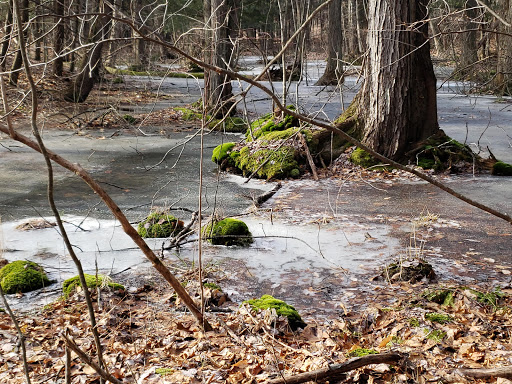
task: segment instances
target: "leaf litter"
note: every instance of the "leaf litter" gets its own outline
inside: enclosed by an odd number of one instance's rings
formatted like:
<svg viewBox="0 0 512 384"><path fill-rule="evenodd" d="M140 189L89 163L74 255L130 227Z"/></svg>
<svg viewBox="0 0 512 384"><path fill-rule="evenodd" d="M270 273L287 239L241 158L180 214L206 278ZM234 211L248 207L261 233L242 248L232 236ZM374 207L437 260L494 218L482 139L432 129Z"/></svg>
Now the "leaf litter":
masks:
<svg viewBox="0 0 512 384"><path fill-rule="evenodd" d="M455 368L474 368L508 366L512 363L510 332L512 325L512 288L483 290L479 287L436 287L423 282L414 284L401 282L365 293L366 308L356 304L363 299L354 296L350 304L358 310L345 309L337 316L305 316L306 328L292 332L287 319L270 310L256 312L247 304L238 305L226 299L218 300L219 288L204 288L205 296L222 306L210 305L207 316L216 331L205 333L174 295L162 286L145 284L121 292L101 292L101 308L96 307L98 324L108 369L116 378L128 382L153 383L256 383L318 369L369 353L400 352L407 355L407 365L401 366L373 365L347 373L339 383L420 383L450 381ZM95 352L83 293L78 292L66 300L58 300L40 311L22 315L19 319L27 342L30 377L37 382L58 382L63 380L65 361L65 345L60 335L67 331L81 349L94 356ZM17 348L17 337L8 315L2 312L0 316L0 382L24 383L22 363ZM72 353L72 383L98 383L99 376ZM432 294L442 289L450 292L451 300L447 302ZM188 280L187 289L199 297L198 283ZM483 383L492 381L479 379L471 382Z"/></svg>

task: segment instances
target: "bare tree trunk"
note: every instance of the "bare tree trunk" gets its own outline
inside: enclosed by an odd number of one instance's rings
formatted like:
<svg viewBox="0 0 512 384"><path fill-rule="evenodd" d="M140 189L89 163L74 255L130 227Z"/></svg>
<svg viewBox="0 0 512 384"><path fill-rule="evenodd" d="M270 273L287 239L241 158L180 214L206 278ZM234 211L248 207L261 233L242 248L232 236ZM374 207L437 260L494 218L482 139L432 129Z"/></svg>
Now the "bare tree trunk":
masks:
<svg viewBox="0 0 512 384"><path fill-rule="evenodd" d="M465 31L462 35L462 50L459 62L458 61L457 68L460 77L464 78L471 76L472 70L471 66L478 61L477 55L478 51L477 46L477 27L476 18L478 17L477 4L476 0L466 0L466 8L464 11L464 19L463 30Z"/></svg>
<svg viewBox="0 0 512 384"><path fill-rule="evenodd" d="M205 34L206 49L205 50L205 61L208 63L224 69L230 66L233 50L233 46L229 38L230 33L229 28L229 20L232 16L233 9L235 4L232 0L208 0L204 2ZM207 113L220 117L226 114L233 104L232 97L232 89L230 78L224 75L219 74L211 70L205 70L204 106Z"/></svg>
<svg viewBox="0 0 512 384"><path fill-rule="evenodd" d="M347 26L345 30L344 30L346 38L346 53L348 57L353 58L357 57L360 54L358 42L358 34L357 27L358 29L357 18L357 0L349 0L346 4L346 16Z"/></svg>
<svg viewBox="0 0 512 384"><path fill-rule="evenodd" d="M19 48L16 52L11 68L11 72L10 74L9 81L11 85L17 86L20 70L22 66L23 61L20 49ZM20 11L21 13L21 21L24 25L28 21L29 15L29 0L23 0ZM28 29L24 29L24 37L25 42L28 33Z"/></svg>
<svg viewBox="0 0 512 384"><path fill-rule="evenodd" d="M58 77L62 76L63 72L63 65L64 59L61 55L64 47L64 21L62 17L64 14L64 0L54 0L54 12L56 16L54 22L55 20L54 41L54 52L55 58L53 62L53 74Z"/></svg>
<svg viewBox="0 0 512 384"><path fill-rule="evenodd" d="M89 41L97 41L97 42L84 57L80 65L81 71L68 88L64 95L64 99L69 102L80 103L85 101L99 78L99 73L101 66L102 54L103 44L104 46L103 36L106 31L107 20L103 16L98 16L91 24L89 32ZM96 2L90 12L100 12L100 4Z"/></svg>
<svg viewBox="0 0 512 384"><path fill-rule="evenodd" d="M429 51L427 14L426 5L420 2L410 2L406 0L399 0L392 2L382 2L378 0L369 0L370 15L368 30L368 44L369 50L365 68L365 82L355 102L358 106L358 118L361 122L362 141L372 149L391 159L400 160L412 143L425 139L438 131L436 92L436 81Z"/></svg>
<svg viewBox="0 0 512 384"><path fill-rule="evenodd" d="M326 68L324 73L321 78L317 81L316 85L338 85L342 80L342 76L343 68L341 60L342 56L343 35L341 25L341 0L334 0L329 4L328 15L328 55Z"/></svg>
<svg viewBox="0 0 512 384"><path fill-rule="evenodd" d="M0 68L5 69L6 64L5 60L11 39L13 19L13 15L12 11L13 7L12 0L9 0L5 22L5 34L4 39L2 43L0 57Z"/></svg>
<svg viewBox="0 0 512 384"><path fill-rule="evenodd" d="M34 43L34 61L41 61L41 53L42 49L41 48L43 44L42 40L43 38L43 24L40 18L41 12L40 5L36 4L34 6L34 13L36 17L34 20L34 26L32 32Z"/></svg>
<svg viewBox="0 0 512 384"><path fill-rule="evenodd" d="M495 86L498 93L502 95L512 95L512 28L500 23L498 28L497 43L498 62L497 63L497 71L495 79ZM512 20L512 0L501 0L501 8L502 12L500 14L509 24Z"/></svg>

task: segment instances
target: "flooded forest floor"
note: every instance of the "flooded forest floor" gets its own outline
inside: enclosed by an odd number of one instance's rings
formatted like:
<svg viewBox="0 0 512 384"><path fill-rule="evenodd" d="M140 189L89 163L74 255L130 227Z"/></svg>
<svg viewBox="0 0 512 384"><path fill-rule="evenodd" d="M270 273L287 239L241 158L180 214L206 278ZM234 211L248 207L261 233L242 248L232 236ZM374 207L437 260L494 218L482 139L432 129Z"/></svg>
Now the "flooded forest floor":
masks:
<svg viewBox="0 0 512 384"><path fill-rule="evenodd" d="M512 231L509 225L452 197L430 185L401 172L377 172L351 167L323 170L317 183L308 177L286 182L274 197L256 209L249 198L273 187L257 181L248 190L240 180L224 174L221 179L225 189L218 194L220 210L245 219L257 239L250 249L205 246L204 279L219 285L230 300L218 307L213 304L220 293L208 288L205 293L211 304L206 313L216 331L204 333L162 279L147 264L140 261L125 265L118 261L137 257L114 236L122 235L119 228L107 232L108 247L115 248L118 256L107 261L117 268L114 277L125 285L125 291L94 293L106 363L111 373L120 380L153 383L240 383L263 382L318 369L369 354L395 352L402 354L402 364L375 364L323 380L331 382L362 383L497 382L495 378L472 379L458 368L491 368L512 365L512 297L510 248ZM62 115L57 102L47 98L42 117L54 119L52 129L46 121L44 134L54 146L93 168L93 175L107 180L134 222L142 218L152 203L169 204L165 198L155 200L154 193L171 178L175 189L187 190L178 201L180 206L196 204L189 196L197 178L191 176L195 163L188 164L186 177L173 168L180 156L165 161L164 178L146 171L164 155L174 137L185 140L196 131L196 124L184 121L166 103L190 103L196 95L184 92L159 96L158 111L147 111L156 93L136 83L137 87L100 88L88 104ZM67 330L81 349L95 356L86 310L80 291L64 301L55 291L44 300L45 307L22 312L26 297L12 297L27 341L30 373L35 382L63 382L65 351L61 336ZM44 188L35 184L39 171L32 162L24 163L28 154L2 136L1 163L14 160L29 177L18 182L27 189L22 197L7 189L2 205L3 234L7 258L24 258L20 244L28 241L21 237L10 244L13 225L33 215L33 206L43 209ZM438 175L441 180L510 213L510 180L486 176ZM0 312L0 382L23 383L23 369L17 347L17 335L6 313ZM164 261L198 301L197 248L193 243L163 255ZM242 301L269 294L293 304L308 326L292 333L286 319L267 311L255 313ZM63 198L74 202L65 204L69 220L87 210L98 216L99 230L91 224L89 236L99 235L109 212L96 208L93 196L82 196L77 184L62 177ZM394 262L401 266L422 259L432 265L436 277L403 282L385 273L385 266ZM72 354L72 382L95 383L99 379L93 370ZM214 188L218 179L214 165L208 165L209 187ZM132 157L115 157L118 150L144 156L143 165ZM26 120L22 115L15 116L16 127L26 131ZM78 153L74 139L85 140L87 151ZM121 162L138 164L133 171L115 167ZM225 138L211 134L210 149ZM103 252L101 239L87 253ZM45 243L46 258L56 256L50 245ZM197 143L187 146L191 156L197 153ZM111 96L118 106L112 110L108 106ZM135 176L138 181L128 186L128 176ZM118 141L100 149L95 144ZM185 163L189 160L186 150L180 155ZM133 204L134 195L141 199L140 204ZM159 249L162 242L153 242L152 247ZM137 119L128 123L126 115Z"/></svg>

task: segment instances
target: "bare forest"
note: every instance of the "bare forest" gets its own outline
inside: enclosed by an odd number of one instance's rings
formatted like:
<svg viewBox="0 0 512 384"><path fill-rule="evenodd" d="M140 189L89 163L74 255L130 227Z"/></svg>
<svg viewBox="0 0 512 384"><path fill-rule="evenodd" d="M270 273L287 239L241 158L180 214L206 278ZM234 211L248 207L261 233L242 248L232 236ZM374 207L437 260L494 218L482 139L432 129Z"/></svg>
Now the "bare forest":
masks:
<svg viewBox="0 0 512 384"><path fill-rule="evenodd" d="M512 242L512 2L508 0L302 0L91 0L2 0L0 10L0 383L510 383L512 379Z"/></svg>

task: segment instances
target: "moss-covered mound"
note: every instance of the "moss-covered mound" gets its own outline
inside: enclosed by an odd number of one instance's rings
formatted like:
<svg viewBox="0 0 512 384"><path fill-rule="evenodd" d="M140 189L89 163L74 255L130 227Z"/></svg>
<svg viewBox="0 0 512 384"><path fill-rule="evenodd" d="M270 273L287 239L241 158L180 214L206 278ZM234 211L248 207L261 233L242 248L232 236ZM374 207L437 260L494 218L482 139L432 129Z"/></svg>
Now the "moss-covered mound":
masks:
<svg viewBox="0 0 512 384"><path fill-rule="evenodd" d="M184 223L175 217L164 212L153 212L143 221L138 224L137 230L140 236L146 238L165 238L180 232L183 229Z"/></svg>
<svg viewBox="0 0 512 384"><path fill-rule="evenodd" d="M449 171L453 173L465 172L467 167L471 168L475 164L479 165L481 158L474 153L468 145L462 144L446 135L441 129L440 131L423 142L419 143L413 150L408 153L411 162L425 169L432 169L436 171Z"/></svg>
<svg viewBox="0 0 512 384"><path fill-rule="evenodd" d="M247 303L255 310L275 309L277 315L287 317L290 325L292 329L303 328L307 325L302 319L297 310L292 306L288 304L281 300L277 299L270 295L264 295L260 297L262 298L245 301Z"/></svg>
<svg viewBox="0 0 512 384"><path fill-rule="evenodd" d="M33 262L21 260L17 260L6 265L0 270L0 283L2 288L5 293L10 294L21 292L28 292L50 285L50 282L44 271L44 269L37 264Z"/></svg>
<svg viewBox="0 0 512 384"><path fill-rule="evenodd" d="M242 246L247 246L253 242L252 235L247 226L243 221L231 218L226 218L219 221L213 221L206 225L202 232L204 238L208 239L208 241L215 245L222 245L231 246L235 245Z"/></svg>
<svg viewBox="0 0 512 384"><path fill-rule="evenodd" d="M280 179L290 177L298 177L301 173L299 163L297 160L298 154L297 149L292 146L288 146L284 145L279 148L275 148L281 140L274 141L273 145L269 144L266 146L261 144L261 140L248 143L238 151L234 152L230 157L234 162L235 166L245 175L252 175L255 171L257 178L276 179Z"/></svg>
<svg viewBox="0 0 512 384"><path fill-rule="evenodd" d="M289 115L281 116L277 116L271 113L263 116L254 121L250 126L250 130L247 134L249 140L258 138L268 133L276 131L284 131L290 128L299 126L299 121L294 117ZM292 110L295 109L291 106L287 107Z"/></svg>
<svg viewBox="0 0 512 384"><path fill-rule="evenodd" d="M311 144L313 135L310 128L299 127L299 121L291 116L279 114L268 114L254 121L246 134L246 142L227 147L216 148L212 157L213 161L219 163L222 169L227 169L248 176L254 174L257 178L274 179L279 179L291 177L295 178L300 176L306 167L305 145Z"/></svg>
<svg viewBox="0 0 512 384"><path fill-rule="evenodd" d="M229 143L223 143L218 146L213 150L212 157L212 161L218 164L219 164L224 160L228 158L230 153L233 149L235 147L236 143L232 142L227 142Z"/></svg>
<svg viewBox="0 0 512 384"><path fill-rule="evenodd" d="M512 165L506 163L501 161L497 161L493 166L492 170L492 174L494 175L501 176L512 176Z"/></svg>
<svg viewBox="0 0 512 384"><path fill-rule="evenodd" d="M101 275L96 276L94 275L85 274L85 278L88 288L98 288L96 287L105 288L109 288L113 290L123 290L125 289L123 285L114 282L109 278L105 276ZM77 287L81 287L79 276L78 275L64 281L62 286L63 288L64 297L67 297L72 294Z"/></svg>
<svg viewBox="0 0 512 384"><path fill-rule="evenodd" d="M208 115L206 117L206 121L208 121L208 128L223 132L234 133L244 133L248 130L248 125L245 120L239 117L233 116L229 116L223 119L215 119ZM183 120L192 121L198 121L202 120L202 113L200 110L193 108L177 107L173 109L181 113Z"/></svg>

